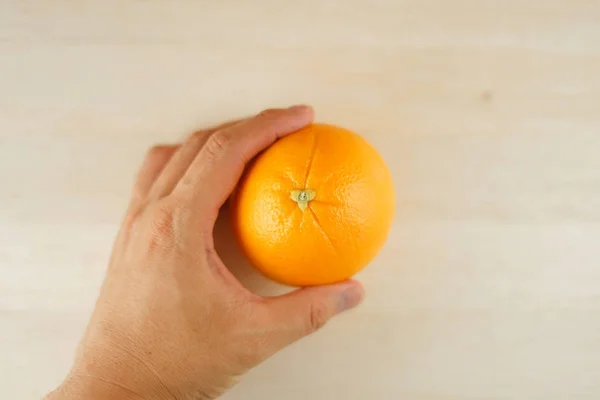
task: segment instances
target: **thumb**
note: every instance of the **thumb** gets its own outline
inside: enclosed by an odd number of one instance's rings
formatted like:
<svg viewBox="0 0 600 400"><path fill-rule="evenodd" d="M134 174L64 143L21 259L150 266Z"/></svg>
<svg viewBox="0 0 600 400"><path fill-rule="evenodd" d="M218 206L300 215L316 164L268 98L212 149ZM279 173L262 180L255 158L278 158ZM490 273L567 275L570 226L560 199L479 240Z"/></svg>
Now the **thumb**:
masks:
<svg viewBox="0 0 600 400"><path fill-rule="evenodd" d="M343 283L324 286L306 287L285 295L269 300L267 307L268 312L273 351L277 351L323 327L332 317L346 310L354 308L362 301L365 291L359 282L351 280Z"/></svg>

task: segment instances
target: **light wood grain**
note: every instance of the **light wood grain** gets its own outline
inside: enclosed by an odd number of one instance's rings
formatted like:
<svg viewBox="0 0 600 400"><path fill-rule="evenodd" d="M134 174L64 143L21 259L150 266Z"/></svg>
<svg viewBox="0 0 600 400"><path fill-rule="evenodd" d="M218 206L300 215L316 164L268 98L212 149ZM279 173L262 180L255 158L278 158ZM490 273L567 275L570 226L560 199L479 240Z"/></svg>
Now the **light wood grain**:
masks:
<svg viewBox="0 0 600 400"><path fill-rule="evenodd" d="M360 132L377 146L391 166L397 188L397 216L387 247L360 277L369 291L366 304L252 371L225 399L344 399L471 400L476 399L577 400L600 399L600 3L595 0L454 0L318 1L290 2L270 0L243 1L4 1L0 3L0 391L5 399L38 399L63 377L94 302L133 175L146 147L155 143L176 141L196 128L272 106L303 102L315 105L319 120L337 123Z"/></svg>

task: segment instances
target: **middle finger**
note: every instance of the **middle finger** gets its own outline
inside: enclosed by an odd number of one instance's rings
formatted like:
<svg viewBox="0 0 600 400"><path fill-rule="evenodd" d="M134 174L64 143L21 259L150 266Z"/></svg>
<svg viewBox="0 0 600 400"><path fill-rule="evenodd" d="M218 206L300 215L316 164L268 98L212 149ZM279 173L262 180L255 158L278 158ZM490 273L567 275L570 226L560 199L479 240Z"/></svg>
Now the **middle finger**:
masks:
<svg viewBox="0 0 600 400"><path fill-rule="evenodd" d="M169 195L183 176L199 152L212 134L222 129L235 125L241 121L235 120L210 129L199 131L189 136L173 156L154 183L148 195L148 201L155 201Z"/></svg>

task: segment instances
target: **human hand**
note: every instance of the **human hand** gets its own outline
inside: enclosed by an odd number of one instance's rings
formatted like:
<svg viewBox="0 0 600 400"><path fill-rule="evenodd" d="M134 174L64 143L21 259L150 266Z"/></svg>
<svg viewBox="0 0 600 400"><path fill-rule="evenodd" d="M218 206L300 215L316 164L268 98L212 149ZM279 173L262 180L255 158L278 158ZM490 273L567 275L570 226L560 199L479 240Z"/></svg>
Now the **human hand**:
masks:
<svg viewBox="0 0 600 400"><path fill-rule="evenodd" d="M279 138L312 123L313 113L309 107L301 106L288 109L267 110L249 119L193 134L181 146L162 146L151 149L139 172L130 204L115 244L105 280L89 325L78 349L73 367L66 380L48 399L95 399L194 400L215 399L234 384L241 375L286 346L322 327L335 314L358 305L362 297L362 286L354 281L328 286L304 288L276 298L263 298L249 292L232 276L215 251L213 231L219 211L236 185L247 162Z"/></svg>

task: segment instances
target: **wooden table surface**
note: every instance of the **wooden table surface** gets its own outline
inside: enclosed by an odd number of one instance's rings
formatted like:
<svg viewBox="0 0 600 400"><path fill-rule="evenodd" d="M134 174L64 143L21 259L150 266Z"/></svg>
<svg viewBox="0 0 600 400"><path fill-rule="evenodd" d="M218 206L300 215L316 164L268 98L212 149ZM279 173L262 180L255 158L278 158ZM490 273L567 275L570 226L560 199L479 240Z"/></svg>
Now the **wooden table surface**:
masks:
<svg viewBox="0 0 600 400"><path fill-rule="evenodd" d="M600 3L596 0L432 0L178 1L2 0L0 12L0 398L37 400L64 376L102 280L112 241L126 203L132 176L146 148L155 143L177 141L196 128L270 107L302 102L315 105L318 120L340 124L360 132L380 150L390 165L397 188L397 214L388 244L372 265L359 276L367 289L367 300L359 309L340 317L314 336L289 348L250 373L225 400L349 400L600 399Z"/></svg>

